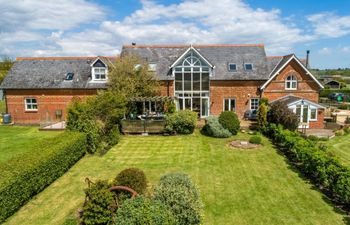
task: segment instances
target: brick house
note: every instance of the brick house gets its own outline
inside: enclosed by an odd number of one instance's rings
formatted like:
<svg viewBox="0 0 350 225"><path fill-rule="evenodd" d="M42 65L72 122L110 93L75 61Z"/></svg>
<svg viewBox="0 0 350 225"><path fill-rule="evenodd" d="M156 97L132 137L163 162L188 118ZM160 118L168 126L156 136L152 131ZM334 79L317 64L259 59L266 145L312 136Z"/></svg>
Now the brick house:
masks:
<svg viewBox="0 0 350 225"><path fill-rule="evenodd" d="M73 98L84 98L96 94L98 89L105 88L105 84L108 76L108 64L116 60L116 57L46 57L42 58L17 58L15 63L2 83L0 89L4 89L7 111L12 117L13 122L17 124L48 124L63 120L65 119L67 107Z"/></svg>
<svg viewBox="0 0 350 225"><path fill-rule="evenodd" d="M318 104L319 92L323 87L304 65L294 54L275 57L267 57L265 52L264 45L259 44L231 45L124 45L120 57L130 54L138 56L149 63L149 70L154 72L161 83L161 94L165 96L175 96L178 109L188 109L198 112L200 117L204 118L210 115L218 115L225 110L234 110L242 120L247 111L257 110L260 97L265 97L272 101L285 101L289 107L300 116L300 121L309 128L322 128L324 108ZM87 58L64 58L32 58L18 59L0 87L5 90L8 111L13 117L15 123L38 123L61 114L64 118L66 106L74 96L84 97L95 94L97 89L105 88L107 79L108 65L111 59L103 57ZM71 77L69 74L73 74L72 80L66 79ZM103 74L98 68L102 68Z"/></svg>

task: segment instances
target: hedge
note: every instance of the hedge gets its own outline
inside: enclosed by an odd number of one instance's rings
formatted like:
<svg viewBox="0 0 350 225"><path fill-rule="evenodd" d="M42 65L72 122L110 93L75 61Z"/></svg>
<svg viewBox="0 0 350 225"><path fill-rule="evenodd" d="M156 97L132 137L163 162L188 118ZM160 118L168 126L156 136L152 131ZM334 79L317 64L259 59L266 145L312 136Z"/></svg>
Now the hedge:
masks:
<svg viewBox="0 0 350 225"><path fill-rule="evenodd" d="M348 207L350 206L350 170L348 167L341 164L338 159L330 155L324 149L319 147L313 141L305 139L297 133L284 129L281 125L270 124L267 128L265 134L270 137L279 148L288 158L293 163L299 168L301 172L313 182L318 188L335 201Z"/></svg>
<svg viewBox="0 0 350 225"><path fill-rule="evenodd" d="M1 176L0 183L0 223L19 209L25 203L62 175L82 157L86 151L86 137L84 134L75 132L65 132L53 138L44 140L36 144L32 151L13 158L0 165Z"/></svg>

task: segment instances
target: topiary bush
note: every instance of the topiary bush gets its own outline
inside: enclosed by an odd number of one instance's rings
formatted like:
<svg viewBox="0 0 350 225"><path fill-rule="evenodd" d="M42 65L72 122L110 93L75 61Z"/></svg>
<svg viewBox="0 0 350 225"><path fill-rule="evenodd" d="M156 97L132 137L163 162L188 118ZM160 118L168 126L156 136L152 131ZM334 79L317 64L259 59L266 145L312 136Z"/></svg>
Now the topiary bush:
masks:
<svg viewBox="0 0 350 225"><path fill-rule="evenodd" d="M172 214L164 205L157 201L143 197L144 196L138 196L137 198L131 199L126 200L121 207L117 210L115 221L115 225L133 225L137 224L148 225L176 225L174 218Z"/></svg>
<svg viewBox="0 0 350 225"><path fill-rule="evenodd" d="M176 112L172 114L168 114L166 117L166 122L165 131L168 132L175 132L181 134L189 134L193 133L196 126L198 115L197 113L190 110L182 110Z"/></svg>
<svg viewBox="0 0 350 225"><path fill-rule="evenodd" d="M249 143L256 144L261 144L262 140L261 136L257 135L253 135L255 136L251 136L249 139Z"/></svg>
<svg viewBox="0 0 350 225"><path fill-rule="evenodd" d="M267 123L267 116L268 108L267 103L260 101L259 107L257 115L257 119L259 130L262 131L266 129Z"/></svg>
<svg viewBox="0 0 350 225"><path fill-rule="evenodd" d="M201 218L200 214L201 210L201 203L199 193L196 187L188 176L188 175L181 173L173 173L162 176L158 184L155 188L154 193L154 199L159 201L166 205L173 214L177 225L196 225L201 223Z"/></svg>
<svg viewBox="0 0 350 225"><path fill-rule="evenodd" d="M122 186L126 186L133 189L134 190L139 194L143 194L146 192L147 186L147 181L145 173L141 170L137 168L129 168L120 172L115 179L115 184L118 185Z"/></svg>
<svg viewBox="0 0 350 225"><path fill-rule="evenodd" d="M232 135L236 135L238 133L240 126L240 122L236 114L232 111L225 111L221 113L219 117L219 121L222 126L229 131Z"/></svg>
<svg viewBox="0 0 350 225"><path fill-rule="evenodd" d="M225 129L219 122L218 118L210 116L211 117L206 118L206 123L204 127L203 125L202 132L202 133L208 136L220 138L226 138L231 136L232 135L229 130Z"/></svg>
<svg viewBox="0 0 350 225"><path fill-rule="evenodd" d="M107 181L98 181L89 188L85 190L86 197L86 201L83 207L83 213L81 219L82 224L89 225L107 225L113 222L114 213L117 207L114 201L114 197L113 193L108 190L109 186Z"/></svg>

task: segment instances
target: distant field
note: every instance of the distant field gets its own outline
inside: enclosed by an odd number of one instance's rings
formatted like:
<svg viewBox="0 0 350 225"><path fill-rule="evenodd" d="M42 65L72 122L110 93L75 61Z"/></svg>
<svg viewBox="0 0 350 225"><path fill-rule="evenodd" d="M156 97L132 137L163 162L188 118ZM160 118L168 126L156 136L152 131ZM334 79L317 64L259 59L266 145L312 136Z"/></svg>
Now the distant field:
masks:
<svg viewBox="0 0 350 225"><path fill-rule="evenodd" d="M38 130L38 127L6 126L0 126L0 163L1 163L13 157L24 153L31 150L38 141L47 138L52 137L60 133L56 131L48 131L44 132Z"/></svg>
<svg viewBox="0 0 350 225"><path fill-rule="evenodd" d="M335 137L326 143L330 150L332 152L338 156L343 163L349 166L350 166L350 135L343 135L345 136Z"/></svg>

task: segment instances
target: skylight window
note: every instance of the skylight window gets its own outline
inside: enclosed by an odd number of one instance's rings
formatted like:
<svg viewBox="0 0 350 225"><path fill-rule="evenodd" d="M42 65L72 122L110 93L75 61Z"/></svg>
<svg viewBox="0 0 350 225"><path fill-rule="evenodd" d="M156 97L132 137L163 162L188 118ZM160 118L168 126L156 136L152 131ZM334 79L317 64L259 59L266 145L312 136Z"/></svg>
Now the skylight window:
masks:
<svg viewBox="0 0 350 225"><path fill-rule="evenodd" d="M247 64L244 64L245 68L246 71L250 71L253 70L253 64L249 63L245 63Z"/></svg>
<svg viewBox="0 0 350 225"><path fill-rule="evenodd" d="M148 66L148 70L150 71L154 71L152 72L156 71L157 66L158 65L154 63L150 63Z"/></svg>
<svg viewBox="0 0 350 225"><path fill-rule="evenodd" d="M75 74L70 72L66 74L65 80L69 81L73 80L74 75Z"/></svg>
<svg viewBox="0 0 350 225"><path fill-rule="evenodd" d="M236 64L230 63L228 66L229 71L236 71L237 69L237 65Z"/></svg>

